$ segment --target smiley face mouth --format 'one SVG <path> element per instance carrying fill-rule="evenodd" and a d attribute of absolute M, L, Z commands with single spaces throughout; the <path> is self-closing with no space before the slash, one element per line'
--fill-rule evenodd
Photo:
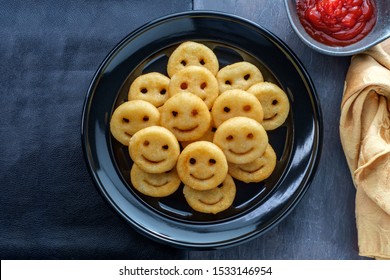
<path fill-rule="evenodd" d="M 263 121 L 270 121 L 274 119 L 276 116 L 277 118 L 278 113 L 275 113 L 274 115 L 268 118 L 264 118 Z"/>
<path fill-rule="evenodd" d="M 227 150 L 230 152 L 238 156 L 242 156 L 250 153 L 255 148 L 251 147 L 250 149 L 244 152 L 236 152 L 231 149 Z"/>
<path fill-rule="evenodd" d="M 254 170 L 247 170 L 241 167 L 239 167 L 240 170 L 244 172 L 249 173 L 251 174 L 256 172 L 260 170 L 265 166 L 263 165 L 260 166 L 260 167 Z"/>
<path fill-rule="evenodd" d="M 202 199 L 198 199 L 200 200 L 198 201 L 202 203 L 210 206 L 215 205 L 222 201 L 223 199 L 223 197 L 220 197 L 222 198 L 218 198 L 220 199 L 214 202 L 203 201 Z"/>
<path fill-rule="evenodd" d="M 144 178 L 144 182 L 154 187 L 157 187 L 158 188 L 163 186 L 169 183 L 168 182 L 168 181 L 165 182 L 161 184 L 156 184 L 152 183 L 145 179 Z"/>
<path fill-rule="evenodd" d="M 143 155 L 141 155 L 144 160 L 150 163 L 157 164 L 162 162 L 166 160 L 164 159 L 156 161 L 152 160 L 151 160 L 147 158 Z"/>
<path fill-rule="evenodd" d="M 191 172 L 190 176 L 195 179 L 197 180 L 204 181 L 211 179 L 213 176 L 214 178 L 214 174 L 213 174 L 209 176 L 204 178 L 201 178 L 194 176 Z"/>
<path fill-rule="evenodd" d="M 191 132 L 198 128 L 200 126 L 198 125 L 195 126 L 188 129 L 181 129 L 177 127 L 173 127 L 173 129 L 183 133 L 190 132 Z"/>

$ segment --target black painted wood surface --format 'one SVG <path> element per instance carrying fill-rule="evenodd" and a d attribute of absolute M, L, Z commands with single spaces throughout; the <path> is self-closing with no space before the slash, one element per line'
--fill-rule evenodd
<path fill-rule="evenodd" d="M 307 193 L 292 213 L 277 226 L 267 233 L 239 246 L 213 251 L 192 251 L 188 252 L 189 259 L 360 259 L 358 253 L 354 206 L 355 191 L 340 142 L 339 129 L 340 104 L 343 92 L 344 80 L 350 61 L 350 57 L 333 57 L 321 54 L 309 48 L 297 37 L 289 23 L 283 0 L 270 1 L 266 0 L 212 0 L 193 0 L 193 10 L 214 10 L 226 12 L 241 16 L 253 21 L 269 30 L 289 45 L 303 63 L 309 73 L 315 85 L 322 109 L 324 134 L 322 156 L 315 176 Z"/>

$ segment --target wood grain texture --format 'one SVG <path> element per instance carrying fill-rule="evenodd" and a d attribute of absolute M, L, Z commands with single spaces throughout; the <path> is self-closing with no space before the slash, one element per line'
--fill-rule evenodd
<path fill-rule="evenodd" d="M 361 259 L 358 254 L 354 207 L 355 191 L 340 142 L 339 131 L 340 104 L 343 92 L 344 80 L 350 61 L 350 57 L 333 57 L 320 54 L 307 47 L 295 34 L 289 23 L 283 1 L 255 0 L 236 1 L 232 0 L 194 0 L 194 10 L 214 10 L 226 12 L 247 18 L 269 30 L 289 45 L 302 62 L 314 82 L 319 97 L 323 115 L 324 133 L 322 155 L 316 174 L 308 191 L 299 204 L 288 217 L 267 233 L 239 246 L 213 251 L 189 251 L 189 259 Z"/>

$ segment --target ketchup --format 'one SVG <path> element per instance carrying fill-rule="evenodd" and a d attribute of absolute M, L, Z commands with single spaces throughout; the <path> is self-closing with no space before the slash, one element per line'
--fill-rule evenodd
<path fill-rule="evenodd" d="M 324 44 L 331 46 L 346 46 L 355 43 L 365 37 L 372 29 L 376 22 L 376 8 L 373 0 L 296 0 L 298 16 L 304 28 L 308 34 L 316 40 Z"/>

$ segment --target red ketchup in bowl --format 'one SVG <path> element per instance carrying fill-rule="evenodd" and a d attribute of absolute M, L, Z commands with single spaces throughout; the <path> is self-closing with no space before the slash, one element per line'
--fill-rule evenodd
<path fill-rule="evenodd" d="M 346 46 L 355 43 L 365 37 L 372 29 L 376 22 L 376 8 L 374 0 L 296 0 L 297 11 L 300 20 L 304 28 L 309 35 L 316 40 L 324 44 L 331 46 Z"/>

